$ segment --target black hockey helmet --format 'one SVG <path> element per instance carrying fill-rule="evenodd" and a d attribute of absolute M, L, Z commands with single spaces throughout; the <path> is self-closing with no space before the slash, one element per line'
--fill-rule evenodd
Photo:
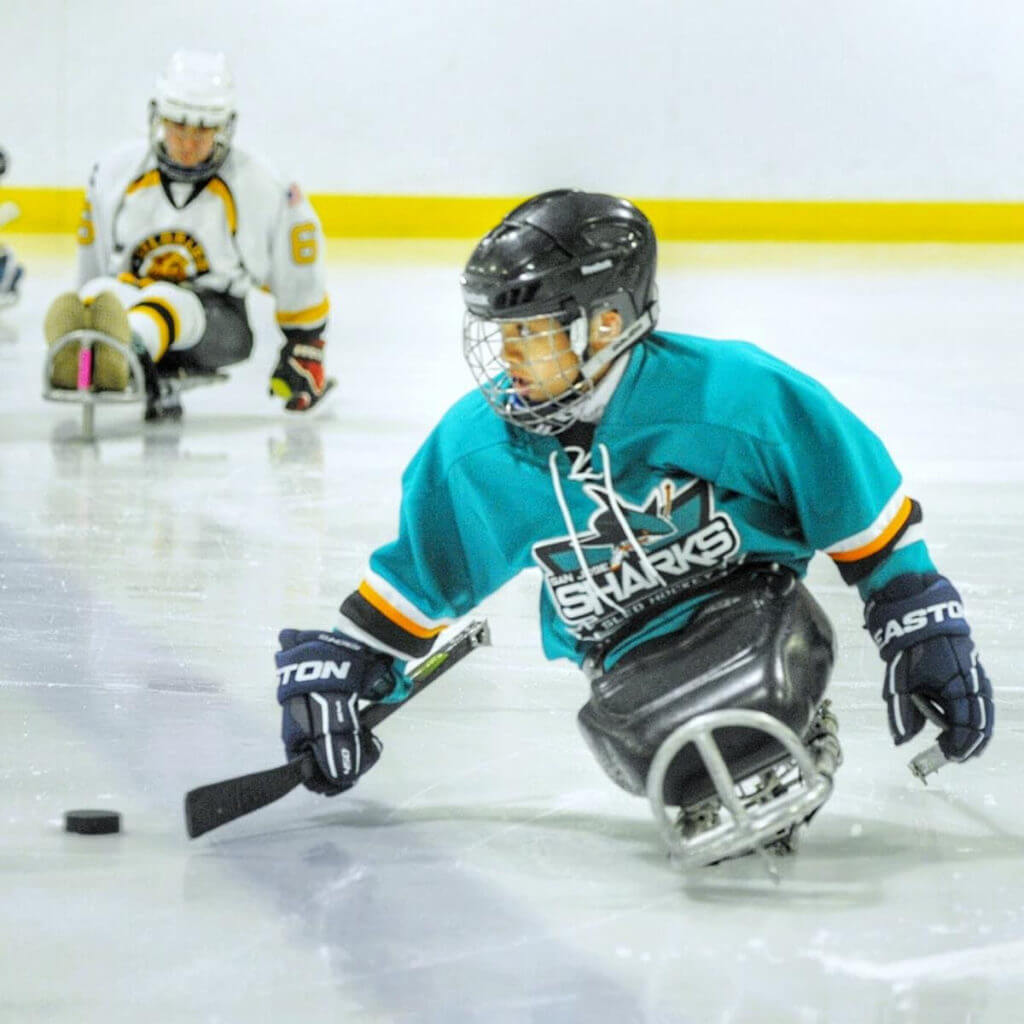
<path fill-rule="evenodd" d="M 522 319 L 552 313 L 574 316 L 599 302 L 628 303 L 628 307 L 616 305 L 627 320 L 636 319 L 653 304 L 657 241 L 648 218 L 628 200 L 603 194 L 563 189 L 539 194 L 516 207 L 476 246 L 465 267 L 462 279 L 463 298 L 469 312 L 487 319 Z"/>
<path fill-rule="evenodd" d="M 653 228 L 644 214 L 629 201 L 605 194 L 563 189 L 539 194 L 516 207 L 478 243 L 466 264 L 461 281 L 466 313 L 463 335 L 465 356 L 488 402 L 500 416 L 528 430 L 548 434 L 562 431 L 578 419 L 578 406 L 605 368 L 623 352 L 653 330 L 657 315 L 655 276 L 657 247 Z M 504 321 L 521 321 L 548 316 L 556 318 L 570 336 L 571 348 L 581 362 L 578 384 L 562 396 L 542 403 L 525 403 L 502 368 L 500 323 Z M 589 318 L 604 309 L 616 309 L 624 325 L 618 337 L 594 356 L 588 352 Z"/>

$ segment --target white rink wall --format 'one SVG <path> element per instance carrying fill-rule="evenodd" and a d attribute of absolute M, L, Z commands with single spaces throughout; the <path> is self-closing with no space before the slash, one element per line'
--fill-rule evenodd
<path fill-rule="evenodd" d="M 1011 200 L 1024 199 L 1024 133 L 1018 120 L 1024 92 L 1024 6 L 1004 0 L 860 0 L 633 0 L 428 0 L 290 0 L 177 0 L 172 11 L 116 0 L 5 0 L 0 17 L 4 61 L 0 93 L 0 143 L 13 161 L 6 183 L 23 186 L 82 186 L 96 155 L 145 128 L 147 102 L 156 72 L 179 45 L 223 49 L 233 64 L 240 92 L 239 143 L 261 152 L 313 192 L 429 195 L 509 195 L 569 184 L 649 197 L 747 199 L 868 199 Z"/>

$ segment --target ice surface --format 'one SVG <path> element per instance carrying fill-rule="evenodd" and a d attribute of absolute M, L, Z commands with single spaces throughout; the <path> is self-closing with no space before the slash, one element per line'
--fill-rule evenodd
<path fill-rule="evenodd" d="M 332 248 L 329 366 L 341 382 L 334 416 L 314 423 L 287 421 L 265 391 L 276 350 L 270 334 L 227 386 L 186 394 L 184 424 L 142 426 L 136 410 L 100 409 L 95 444 L 77 442 L 78 410 L 41 402 L 42 319 L 48 300 L 71 282 L 73 254 L 68 241 L 12 236 L 27 269 L 23 302 L 0 315 L 0 875 L 0 1017 L 3 1022 L 272 1021 L 446 1022 L 732 1022 L 999 1024 L 1019 1019 L 1024 989 L 1024 805 L 1021 801 L 1024 523 L 1023 250 L 1015 247 L 665 246 L 660 277 L 664 327 L 755 341 L 822 379 L 886 439 L 923 509 L 935 560 L 959 584 L 997 695 L 997 735 L 982 761 L 941 771 L 923 788 L 905 766 L 927 739 L 898 751 L 889 744 L 880 697 L 881 665 L 860 624 L 860 605 L 829 564 L 815 560 L 809 581 L 835 623 L 841 652 L 832 687 L 846 757 L 834 793 L 776 887 L 753 858 L 682 877 L 668 868 L 645 804 L 613 788 L 590 757 L 574 726 L 587 686 L 572 667 L 542 661 L 535 622 L 537 578 L 524 576 L 486 602 L 495 646 L 478 652 L 382 727 L 383 761 L 351 794 L 329 801 L 301 791 L 194 842 L 185 838 L 180 801 L 189 787 L 281 762 L 270 655 L 280 626 L 328 626 L 371 550 L 393 530 L 401 469 L 430 425 L 471 382 L 460 356 L 458 270 L 468 244 L 352 243 Z M 121 835 L 83 838 L 61 831 L 62 811 L 84 805 L 122 811 Z"/>

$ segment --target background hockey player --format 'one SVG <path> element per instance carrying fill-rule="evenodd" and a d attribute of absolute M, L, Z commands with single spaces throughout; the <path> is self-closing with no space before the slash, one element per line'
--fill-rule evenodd
<path fill-rule="evenodd" d="M 284 342 L 270 381 L 271 392 L 284 400 L 287 410 L 301 412 L 315 408 L 331 385 L 324 375 L 324 332 L 328 314 L 321 225 L 297 185 L 280 181 L 263 164 L 231 144 L 236 118 L 233 81 L 223 55 L 181 50 L 173 55 L 151 101 L 149 139 L 120 147 L 93 169 L 79 231 L 78 291 L 58 296 L 47 313 L 44 330 L 49 345 L 75 329 L 92 328 L 136 349 L 143 360 L 168 370 L 208 372 L 248 359 L 254 343 L 244 299 L 253 288 L 266 288 L 274 297 Z M 94 384 L 98 390 L 123 390 L 129 382 L 129 363 L 114 346 L 98 345 L 94 354 Z M 72 346 L 55 353 L 50 382 L 57 388 L 76 388 L 77 350 Z"/>
<path fill-rule="evenodd" d="M 0 241 L 0 310 L 11 305 L 19 298 L 19 285 L 24 273 L 23 267 L 18 263 L 14 251 L 7 245 Z M 0 201 L 0 228 L 18 216 L 18 207 L 13 203 Z M 5 152 L 0 148 L 0 179 L 7 172 L 7 158 Z"/>
<path fill-rule="evenodd" d="M 914 696 L 926 699 L 946 720 L 939 742 L 946 758 L 959 762 L 982 752 L 994 727 L 991 688 L 974 646 L 958 592 L 936 569 L 918 529 L 922 516 L 881 442 L 821 385 L 752 345 L 656 331 L 655 238 L 647 218 L 630 202 L 604 195 L 556 190 L 515 208 L 477 247 L 464 269 L 464 354 L 480 386 L 447 411 L 405 472 L 397 538 L 373 553 L 364 579 L 344 601 L 335 631 L 282 631 L 276 657 L 286 752 L 313 751 L 320 774 L 307 785 L 328 795 L 344 791 L 378 761 L 379 743 L 359 722 L 358 699 L 401 701 L 409 689 L 400 665 L 427 653 L 439 632 L 525 568 L 539 568 L 543 578 L 539 618 L 545 654 L 581 664 L 591 681 L 591 696 L 578 715 L 582 732 L 608 776 L 631 792 L 642 793 L 654 752 L 674 729 L 700 712 L 736 707 L 767 711 L 808 743 L 822 723 L 821 705 L 833 659 L 832 632 L 824 614 L 800 581 L 815 551 L 825 551 L 865 601 L 865 623 L 886 664 L 883 692 L 894 742 L 910 740 L 925 722 Z M 761 770 L 772 753 L 763 740 L 742 729 L 721 745 L 736 781 Z M 683 760 L 665 778 L 683 809 L 707 796 L 702 781 Z M 310 661 L 334 666 L 311 680 L 298 667 Z"/>

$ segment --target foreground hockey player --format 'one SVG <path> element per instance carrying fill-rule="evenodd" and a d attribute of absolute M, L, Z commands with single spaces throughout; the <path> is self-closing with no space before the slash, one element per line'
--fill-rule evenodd
<path fill-rule="evenodd" d="M 289 757 L 312 749 L 320 773 L 306 785 L 329 796 L 346 790 L 379 759 L 380 743 L 359 723 L 358 700 L 400 701 L 409 690 L 400 663 L 426 655 L 439 632 L 523 569 L 538 568 L 543 576 L 540 631 L 548 658 L 568 657 L 583 667 L 592 687 L 578 724 L 604 771 L 621 787 L 676 809 L 680 850 L 703 843 L 699 864 L 762 847 L 791 848 L 792 833 L 826 798 L 840 757 L 834 719 L 823 699 L 833 660 L 833 633 L 822 610 L 800 581 L 815 550 L 825 551 L 865 600 L 865 623 L 886 664 L 883 694 L 895 743 L 909 741 L 925 724 L 916 696 L 944 717 L 940 750 L 953 762 L 980 754 L 993 731 L 991 687 L 976 653 L 957 590 L 937 571 L 919 533 L 921 513 L 880 441 L 819 384 L 752 345 L 656 331 L 655 236 L 644 214 L 625 200 L 575 190 L 540 194 L 514 210 L 479 243 L 464 269 L 464 353 L 479 386 L 447 412 L 405 471 L 397 539 L 375 551 L 334 632 L 283 630 L 276 659 L 284 741 Z M 790 801 L 791 791 L 811 777 L 820 785 L 810 802 Z"/>
<path fill-rule="evenodd" d="M 130 347 L 143 365 L 150 392 L 149 419 L 165 411 L 153 389 L 156 379 L 178 373 L 207 374 L 249 358 L 254 339 L 246 309 L 246 295 L 255 288 L 267 289 L 276 299 L 276 317 L 284 338 L 269 390 L 284 400 L 287 411 L 304 412 L 315 409 L 331 385 L 324 375 L 324 333 L 328 312 L 321 229 L 315 213 L 296 185 L 282 182 L 261 163 L 231 144 L 236 118 L 233 82 L 223 55 L 193 51 L 175 52 L 150 104 L 150 139 L 126 145 L 99 162 L 92 172 L 79 231 L 78 290 L 57 297 L 48 312 L 43 330 L 51 347 L 75 330 L 95 330 L 118 344 L 94 346 L 91 384 L 96 391 L 122 391 L 130 385 L 130 360 L 123 349 Z M 56 389 L 75 390 L 78 380 L 78 346 L 70 343 L 51 352 L 50 383 Z"/>

